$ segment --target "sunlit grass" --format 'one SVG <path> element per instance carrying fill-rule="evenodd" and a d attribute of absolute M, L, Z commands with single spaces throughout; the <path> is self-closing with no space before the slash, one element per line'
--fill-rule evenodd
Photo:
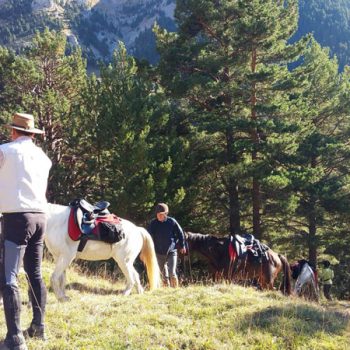
<path fill-rule="evenodd" d="M 107 274 L 102 278 L 95 275 L 89 276 L 71 267 L 67 275 L 68 293 L 71 301 L 59 304 L 50 290 L 48 298 L 46 323 L 49 340 L 45 342 L 34 340 L 27 342 L 30 349 L 62 350 L 131 349 L 189 349 L 193 350 L 218 349 L 349 349 L 350 323 L 348 304 L 335 303 L 318 305 L 283 296 L 278 292 L 258 292 L 250 288 L 224 284 L 206 286 L 201 284 L 175 289 L 161 289 L 152 293 L 148 292 L 142 295 L 133 294 L 127 298 L 120 294 L 125 282 L 121 279 L 115 282 Z M 23 328 L 29 324 L 31 317 L 31 311 L 24 305 L 22 315 Z M 53 268 L 52 263 L 44 262 L 44 278 L 47 283 Z M 23 300 L 27 300 L 25 291 L 26 285 L 24 276 L 20 276 Z M 0 329 L 0 336 L 4 337 L 6 330 L 1 318 Z"/>

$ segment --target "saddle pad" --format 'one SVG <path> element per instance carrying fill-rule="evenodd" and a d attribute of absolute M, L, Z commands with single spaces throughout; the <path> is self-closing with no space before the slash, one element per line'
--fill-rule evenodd
<path fill-rule="evenodd" d="M 235 261 L 237 257 L 238 256 L 236 251 L 233 245 L 233 244 L 232 240 L 229 244 L 229 253 L 230 259 L 231 261 Z"/>
<path fill-rule="evenodd" d="M 113 214 L 109 214 L 107 215 L 103 215 L 105 216 L 98 217 L 95 219 L 96 223 L 96 227 L 100 222 L 107 222 L 116 224 L 120 224 L 121 222 L 120 218 Z"/>
<path fill-rule="evenodd" d="M 75 241 L 79 240 L 81 237 L 82 233 L 75 219 L 75 208 L 71 208 L 69 217 L 68 226 L 68 233 L 70 238 Z M 97 228 L 99 223 L 104 222 L 106 222 L 116 224 L 120 224 L 121 222 L 120 218 L 113 214 L 111 214 L 100 217 L 95 218 L 96 226 L 91 233 L 96 236 L 96 240 L 98 237 L 98 230 Z"/>
<path fill-rule="evenodd" d="M 74 212 L 75 208 L 71 208 L 68 223 L 68 234 L 71 239 L 75 241 L 79 240 L 81 236 L 81 232 L 76 222 L 75 221 Z"/>

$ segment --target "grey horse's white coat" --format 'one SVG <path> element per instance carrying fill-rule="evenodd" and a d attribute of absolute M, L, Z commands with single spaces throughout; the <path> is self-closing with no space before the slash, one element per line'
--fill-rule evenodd
<path fill-rule="evenodd" d="M 141 259 L 146 266 L 150 290 L 160 287 L 160 272 L 155 253 L 153 241 L 149 233 L 144 228 L 139 227 L 127 220 L 121 218 L 121 224 L 125 233 L 125 238 L 118 242 L 113 244 L 108 244 L 103 242 L 91 240 L 88 241 L 82 252 L 77 251 L 79 241 L 73 241 L 68 234 L 68 221 L 71 207 L 54 204 L 49 204 L 47 228 L 45 239 L 46 246 L 54 258 L 56 263 L 54 271 L 51 277 L 51 285 L 57 298 L 60 300 L 68 299 L 65 293 L 65 271 L 75 258 L 86 260 L 105 260 L 112 258 L 115 260 L 126 278 L 127 282 L 123 295 L 129 295 L 135 285 L 138 293 L 142 293 L 143 291 L 139 276 L 133 265 L 135 260 L 139 254 Z"/>

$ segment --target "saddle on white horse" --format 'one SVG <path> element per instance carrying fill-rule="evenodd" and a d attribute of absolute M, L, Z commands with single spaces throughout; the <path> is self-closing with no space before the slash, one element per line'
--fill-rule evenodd
<path fill-rule="evenodd" d="M 114 214 L 111 214 L 108 209 L 110 203 L 106 201 L 100 201 L 93 205 L 83 199 L 76 199 L 69 204 L 71 210 L 68 223 L 68 233 L 71 239 L 75 240 L 80 240 L 80 243 L 78 247 L 78 252 L 82 252 L 88 240 L 96 240 L 111 244 L 116 243 L 125 238 L 125 234 L 121 224 L 121 219 Z"/>

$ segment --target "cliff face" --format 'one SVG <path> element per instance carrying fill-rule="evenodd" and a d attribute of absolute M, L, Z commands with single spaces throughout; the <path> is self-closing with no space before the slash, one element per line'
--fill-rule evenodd
<path fill-rule="evenodd" d="M 58 11 L 58 13 L 60 13 L 64 10 L 65 6 L 74 5 L 85 7 L 91 7 L 95 5 L 95 4 L 99 2 L 99 0 L 33 0 L 31 6 L 33 11 L 46 11 L 51 12 Z"/>
<path fill-rule="evenodd" d="M 129 51 L 134 54 L 141 56 L 147 56 L 142 54 L 143 49 L 139 44 L 143 41 L 142 45 L 151 46 L 154 50 L 154 42 L 149 44 L 140 39 L 140 36 L 152 37 L 152 27 L 156 21 L 165 24 L 165 27 L 175 29 L 173 22 L 173 17 L 175 6 L 175 0 L 33 0 L 31 3 L 31 11 L 37 15 L 55 18 L 59 21 L 63 31 L 72 45 L 81 45 L 89 58 L 93 60 L 99 59 L 108 60 L 120 41 L 124 42 Z M 155 57 L 145 57 L 153 62 Z M 148 55 L 153 56 L 155 53 Z"/>
<path fill-rule="evenodd" d="M 118 39 L 123 41 L 127 47 L 132 48 L 134 47 L 135 41 L 142 32 L 149 30 L 152 28 L 155 22 L 162 18 L 167 19 L 172 23 L 175 6 L 175 0 L 105 0 L 97 1 L 90 11 L 95 11 L 102 14 L 111 25 L 117 29 L 120 35 Z"/>
<path fill-rule="evenodd" d="M 175 31 L 176 27 L 173 19 L 176 0 L 0 0 L 0 44 L 17 50 L 28 44 L 36 31 L 48 27 L 65 33 L 71 45 L 80 45 L 89 61 L 103 60 L 108 61 L 120 41 L 124 42 L 129 52 L 139 58 L 145 58 L 153 62 L 157 62 L 157 56 L 152 28 L 156 21 L 163 27 L 171 31 Z M 299 28 L 295 38 L 299 38 L 309 32 L 313 32 L 317 40 L 324 46 L 329 46 L 332 54 L 336 54 L 340 61 L 341 66 L 350 63 L 350 46 L 348 42 L 350 35 L 350 0 L 299 0 L 300 15 Z"/>

